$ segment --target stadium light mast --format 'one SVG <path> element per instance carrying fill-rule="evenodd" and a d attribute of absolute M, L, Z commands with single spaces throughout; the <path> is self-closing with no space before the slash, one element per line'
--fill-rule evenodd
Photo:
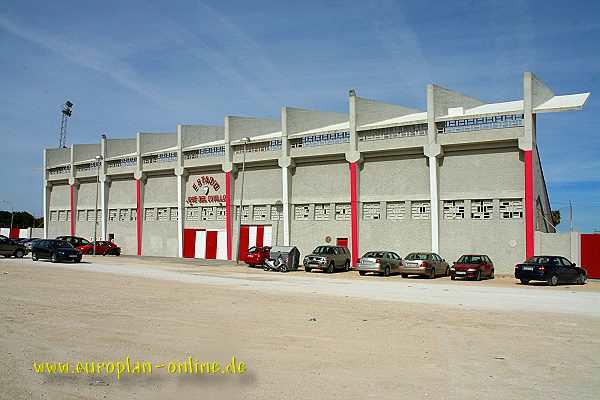
<path fill-rule="evenodd" d="M 59 137 L 59 148 L 66 148 L 67 126 L 68 118 L 72 116 L 72 111 L 73 103 L 67 100 L 63 106 L 61 113 L 61 123 Z"/>

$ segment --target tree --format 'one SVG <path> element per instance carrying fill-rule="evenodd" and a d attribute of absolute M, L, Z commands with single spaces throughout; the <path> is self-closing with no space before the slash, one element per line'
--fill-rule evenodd
<path fill-rule="evenodd" d="M 561 220 L 561 215 L 560 210 L 552 210 L 551 212 L 551 216 L 552 222 L 554 226 L 558 226 L 560 224 Z"/>
<path fill-rule="evenodd" d="M 36 218 L 28 212 L 23 211 L 14 212 L 13 223 L 13 227 L 16 228 L 43 227 L 43 218 Z M 0 211 L 0 227 L 7 228 L 11 227 L 11 211 Z"/>

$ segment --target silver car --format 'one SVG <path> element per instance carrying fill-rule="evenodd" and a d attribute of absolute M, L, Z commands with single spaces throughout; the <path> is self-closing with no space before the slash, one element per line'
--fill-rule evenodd
<path fill-rule="evenodd" d="M 436 253 L 428 252 L 419 252 L 417 253 L 411 253 L 405 257 L 404 262 L 401 268 L 400 272 L 403 278 L 407 278 L 410 275 L 421 275 L 432 279 L 438 276 L 448 276 L 450 271 L 448 263 Z"/>
<path fill-rule="evenodd" d="M 387 276 L 393 273 L 399 273 L 402 265 L 402 258 L 394 252 L 388 251 L 371 251 L 364 254 L 359 260 L 357 269 L 362 277 L 368 272 L 372 272 L 380 275 Z"/>

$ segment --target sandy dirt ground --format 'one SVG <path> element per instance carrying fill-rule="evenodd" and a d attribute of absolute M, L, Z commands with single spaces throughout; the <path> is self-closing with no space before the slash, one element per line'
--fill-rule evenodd
<path fill-rule="evenodd" d="M 0 399 L 176 399 L 180 398 L 303 399 L 399 399 L 597 399 L 600 387 L 600 284 L 522 287 L 509 277 L 479 282 L 369 277 L 359 277 L 355 272 L 334 274 L 296 272 L 284 274 L 231 266 L 200 266 L 195 263 L 153 259 L 87 257 L 87 263 L 68 265 L 9 259 L 0 262 Z M 94 375 L 51 376 L 33 373 L 32 360 L 57 361 L 137 359 L 159 363 L 187 359 L 228 361 L 233 355 L 247 364 L 247 373 L 240 376 L 174 376 L 160 370 L 151 376 L 125 376 L 118 383 L 114 376 Z"/>

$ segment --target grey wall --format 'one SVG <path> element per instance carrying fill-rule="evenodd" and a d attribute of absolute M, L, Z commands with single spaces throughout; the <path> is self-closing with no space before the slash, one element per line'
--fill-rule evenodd
<path fill-rule="evenodd" d="M 114 234 L 114 242 L 121 247 L 123 255 L 137 255 L 137 229 L 136 221 L 130 219 L 122 220 L 119 218 L 121 209 L 128 210 L 131 216 L 131 210 L 136 210 L 136 182 L 131 176 L 130 178 L 116 179 L 111 180 L 109 185 L 108 196 L 107 221 L 107 234 Z M 117 219 L 110 218 L 111 210 L 115 210 L 117 214 Z"/>
<path fill-rule="evenodd" d="M 384 103 L 356 96 L 356 109 L 357 127 L 359 128 L 367 124 L 375 122 L 420 112 L 419 110 L 391 104 Z"/>
<path fill-rule="evenodd" d="M 191 146 L 225 139 L 224 138 L 224 127 L 220 126 L 189 125 L 181 125 L 182 145 L 185 148 Z"/>
<path fill-rule="evenodd" d="M 173 147 L 177 145 L 177 137 L 175 133 L 140 133 L 140 145 L 142 153 L 157 151 L 167 148 Z"/>
<path fill-rule="evenodd" d="M 359 182 L 359 256 L 370 250 L 387 249 L 395 251 L 402 256 L 406 256 L 411 251 L 429 251 L 431 247 L 431 220 L 422 220 L 412 219 L 410 214 L 411 200 L 423 200 L 428 201 L 430 197 L 429 186 L 429 171 L 426 159 L 422 154 L 411 154 L 409 155 L 367 158 L 361 168 Z M 387 219 L 387 201 L 405 201 L 405 217 L 401 220 Z M 364 219 L 363 208 L 365 202 L 380 202 L 381 220 Z"/>
<path fill-rule="evenodd" d="M 83 161 L 94 160 L 97 155 L 100 155 L 100 144 L 73 144 L 73 159 L 74 163 Z"/>
<path fill-rule="evenodd" d="M 52 221 L 51 218 L 52 212 L 70 212 L 70 189 L 69 185 L 65 183 L 66 184 L 58 184 L 52 185 L 49 198 L 49 202 L 48 206 L 49 210 L 47 225 L 48 223 L 48 238 L 54 238 L 57 236 L 70 234 L 70 222 L 66 221 Z"/>
<path fill-rule="evenodd" d="M 106 157 L 109 158 L 117 157 L 122 155 L 134 153 L 137 151 L 137 143 L 136 139 L 107 139 L 106 144 Z"/>
<path fill-rule="evenodd" d="M 554 232 L 555 230 L 552 225 L 551 209 L 543 175 L 542 167 L 540 161 L 537 145 L 534 147 L 532 156 L 533 158 L 534 190 L 534 206 L 536 210 L 535 215 L 535 229 L 543 232 Z M 537 199 L 539 198 L 541 207 L 538 204 Z"/>
<path fill-rule="evenodd" d="M 290 107 L 286 107 L 285 109 L 287 125 L 287 134 L 291 135 L 305 131 L 315 129 L 348 121 L 348 115 L 339 113 L 314 111 Z"/>
<path fill-rule="evenodd" d="M 149 176 L 145 184 L 143 196 L 143 206 L 144 210 L 142 213 L 143 222 L 142 235 L 142 254 L 149 256 L 167 256 L 176 257 L 178 253 L 177 224 L 177 220 L 170 219 L 163 221 L 158 221 L 158 211 L 154 211 L 156 215 L 154 220 L 150 221 L 146 220 L 146 211 L 150 208 L 170 208 L 177 207 L 177 188 L 176 177 L 173 175 L 165 175 L 161 176 Z"/>

